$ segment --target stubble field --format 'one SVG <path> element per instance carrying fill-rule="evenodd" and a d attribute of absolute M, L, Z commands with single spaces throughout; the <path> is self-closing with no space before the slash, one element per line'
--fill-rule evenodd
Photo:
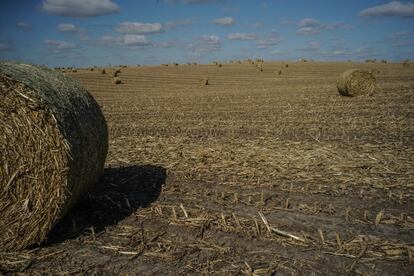
<path fill-rule="evenodd" d="M 117 274 L 194 275 L 201 274 L 252 275 L 345 274 L 368 275 L 413 275 L 414 268 L 414 68 L 403 68 L 401 64 L 296 62 L 283 63 L 265 62 L 262 73 L 249 64 L 156 66 L 123 68 L 120 77 L 123 84 L 113 85 L 110 72 L 82 70 L 66 74 L 77 79 L 92 93 L 102 109 L 108 124 L 110 139 L 106 169 L 100 182 L 53 231 L 45 244 L 23 252 L 0 253 L 0 272 L 14 274 Z M 336 82 L 340 73 L 351 68 L 376 69 L 377 86 L 376 95 L 353 98 L 341 97 L 336 90 Z M 209 85 L 200 85 L 201 79 L 209 79 Z"/>

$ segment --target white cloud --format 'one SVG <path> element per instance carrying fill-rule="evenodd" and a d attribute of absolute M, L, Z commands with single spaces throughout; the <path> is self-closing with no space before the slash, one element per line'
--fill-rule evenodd
<path fill-rule="evenodd" d="M 257 38 L 254 34 L 242 33 L 231 33 L 226 37 L 230 40 L 236 40 L 249 41 L 256 40 Z"/>
<path fill-rule="evenodd" d="M 217 18 L 212 20 L 213 23 L 217 25 L 224 26 L 226 26 L 233 25 L 235 22 L 234 18 L 230 17 L 225 17 L 223 18 Z"/>
<path fill-rule="evenodd" d="M 168 41 L 164 41 L 158 42 L 155 46 L 159 48 L 167 48 L 180 47 L 184 47 L 182 43 L 180 41 L 176 40 L 170 40 Z"/>
<path fill-rule="evenodd" d="M 44 39 L 44 44 L 48 47 L 49 51 L 53 53 L 60 53 L 64 51 L 76 49 L 77 47 L 77 45 L 76 44 L 64 41 L 56 40 L 52 40 L 46 39 L 45 41 Z"/>
<path fill-rule="evenodd" d="M 256 41 L 256 45 L 258 49 L 266 49 L 272 46 L 278 45 L 278 44 L 282 42 L 282 40 L 278 38 L 270 37 L 268 38 L 259 39 Z"/>
<path fill-rule="evenodd" d="M 0 41 L 0 52 L 14 51 L 12 50 L 14 50 L 12 46 L 8 43 L 1 43 Z"/>
<path fill-rule="evenodd" d="M 120 36 L 116 36 L 106 35 L 101 37 L 100 42 L 101 45 L 105 45 L 109 46 L 111 45 L 136 46 L 144 46 L 149 45 L 151 44 L 144 35 L 132 34 L 127 34 Z"/>
<path fill-rule="evenodd" d="M 297 34 L 310 36 L 311 35 L 315 35 L 321 32 L 321 30 L 317 28 L 308 27 L 305 27 L 298 29 Z"/>
<path fill-rule="evenodd" d="M 358 16 L 365 17 L 389 17 L 393 16 L 398 17 L 414 17 L 414 2 L 409 2 L 403 3 L 399 1 L 393 1 L 386 4 L 370 7 L 361 11 Z"/>
<path fill-rule="evenodd" d="M 187 47 L 190 51 L 198 57 L 200 57 L 205 54 L 210 52 L 217 51 L 221 49 L 221 42 L 219 37 L 215 35 L 202 35 L 197 38 L 198 42 L 188 44 Z"/>
<path fill-rule="evenodd" d="M 311 28 L 320 27 L 323 25 L 318 20 L 311 18 L 303 18 L 299 23 L 299 27 L 305 28 L 306 27 Z"/>
<path fill-rule="evenodd" d="M 260 22 L 254 22 L 256 23 L 252 23 L 244 24 L 244 26 L 245 28 L 254 30 L 258 29 L 262 27 L 262 23 Z"/>
<path fill-rule="evenodd" d="M 309 36 L 318 34 L 324 30 L 332 30 L 345 29 L 349 29 L 353 26 L 341 22 L 331 23 L 323 23 L 316 19 L 312 18 L 303 18 L 298 24 L 299 28 L 296 33 L 300 35 L 304 35 Z"/>
<path fill-rule="evenodd" d="M 118 13 L 121 11 L 120 7 L 115 3 L 111 0 L 44 0 L 42 3 L 42 10 L 48 13 L 55 15 L 71 17 L 80 18 L 100 16 Z"/>
<path fill-rule="evenodd" d="M 125 34 L 123 38 L 123 42 L 125 45 L 132 46 L 139 46 L 148 45 L 150 44 L 147 40 L 145 36 L 136 34 Z"/>
<path fill-rule="evenodd" d="M 77 32 L 79 31 L 78 27 L 73 24 L 61 23 L 59 23 L 57 27 L 57 30 L 61 32 Z"/>
<path fill-rule="evenodd" d="M 159 23 L 150 23 L 130 22 L 124 22 L 120 23 L 117 29 L 118 32 L 129 34 L 150 34 L 159 33 L 164 31 L 161 24 Z"/>
<path fill-rule="evenodd" d="M 20 21 L 21 22 L 17 22 L 16 25 L 16 27 L 23 29 L 27 29 L 31 28 L 31 25 L 28 23 Z"/>
<path fill-rule="evenodd" d="M 188 26 L 192 24 L 193 22 L 193 20 L 189 19 L 180 19 L 182 20 L 177 20 L 168 22 L 164 24 L 164 29 L 172 29 L 176 28 L 180 26 Z"/>
<path fill-rule="evenodd" d="M 203 35 L 199 37 L 199 40 L 203 42 L 206 42 L 208 44 L 212 44 L 217 45 L 221 43 L 220 38 L 218 36 L 214 35 Z"/>

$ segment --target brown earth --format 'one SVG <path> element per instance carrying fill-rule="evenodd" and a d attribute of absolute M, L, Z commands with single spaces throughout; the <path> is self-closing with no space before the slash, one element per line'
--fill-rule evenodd
<path fill-rule="evenodd" d="M 246 275 L 351 274 L 360 275 L 414 275 L 414 69 L 397 64 L 290 62 L 288 68 L 282 63 L 265 63 L 262 73 L 249 64 L 159 66 L 122 69 L 120 86 L 112 84 L 111 74 L 102 75 L 99 71 L 80 70 L 68 74 L 80 80 L 95 97 L 102 108 L 107 120 L 110 134 L 110 147 L 105 172 L 97 186 L 51 233 L 48 241 L 40 246 L 21 252 L 0 252 L 0 274 L 85 274 L 108 275 L 120 274 L 163 275 L 207 274 Z M 336 89 L 336 82 L 340 73 L 350 68 L 375 69 L 378 85 L 375 95 L 351 98 L 340 96 Z M 199 86 L 202 79 L 208 79 L 209 85 Z"/>

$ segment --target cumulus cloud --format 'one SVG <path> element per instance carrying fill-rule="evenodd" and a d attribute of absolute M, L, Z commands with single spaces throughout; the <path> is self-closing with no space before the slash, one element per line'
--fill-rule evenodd
<path fill-rule="evenodd" d="M 42 10 L 50 14 L 62 16 L 80 18 L 102 16 L 111 14 L 118 13 L 122 10 L 118 5 L 111 0 L 44 0 L 42 3 Z"/>
<path fill-rule="evenodd" d="M 298 24 L 299 29 L 298 29 L 296 33 L 300 35 L 302 35 L 309 36 L 318 34 L 323 31 L 326 30 L 350 29 L 352 27 L 351 25 L 340 22 L 332 23 L 323 23 L 316 19 L 312 18 L 303 18 Z"/>
<path fill-rule="evenodd" d="M 399 1 L 393 1 L 386 4 L 370 7 L 361 11 L 358 16 L 365 17 L 404 17 L 402 18 L 410 17 L 414 17 L 414 2 L 409 2 L 403 3 Z"/>
<path fill-rule="evenodd" d="M 204 34 L 206 35 L 202 35 L 197 38 L 197 42 L 188 44 L 187 49 L 191 51 L 195 56 L 200 57 L 205 54 L 212 52 L 217 51 L 221 49 L 221 42 L 219 37 L 215 35 L 208 35 Z"/>
<path fill-rule="evenodd" d="M 199 41 L 200 41 L 204 42 L 208 44 L 217 45 L 221 43 L 220 38 L 218 36 L 214 35 L 203 35 L 199 37 Z"/>
<path fill-rule="evenodd" d="M 164 29 L 172 29 L 176 28 L 180 26 L 188 26 L 192 24 L 193 22 L 193 20 L 189 19 L 180 19 L 182 20 L 177 20 L 168 22 L 163 25 Z"/>
<path fill-rule="evenodd" d="M 132 34 L 126 34 L 125 36 L 124 34 L 123 40 L 124 44 L 130 46 L 132 45 L 137 46 L 149 45 L 151 43 L 149 43 L 144 35 Z"/>
<path fill-rule="evenodd" d="M 4 42 L 0 42 L 0 52 L 3 52 L 14 51 L 14 48 L 8 43 Z"/>
<path fill-rule="evenodd" d="M 72 32 L 72 33 L 80 31 L 79 30 L 79 28 L 73 24 L 63 23 L 59 23 L 57 27 L 57 30 L 61 32 Z"/>
<path fill-rule="evenodd" d="M 298 29 L 296 33 L 300 35 L 304 35 L 308 36 L 315 35 L 321 32 L 321 29 L 317 28 L 309 27 L 303 27 L 299 29 Z"/>
<path fill-rule="evenodd" d="M 235 22 L 234 18 L 230 17 L 225 17 L 223 18 L 217 18 L 212 20 L 213 23 L 217 25 L 224 26 L 229 26 L 234 24 Z"/>
<path fill-rule="evenodd" d="M 267 37 L 269 38 L 264 38 L 256 40 L 256 45 L 258 49 L 266 49 L 273 46 L 280 44 L 282 41 L 282 39 L 274 37 Z"/>
<path fill-rule="evenodd" d="M 50 52 L 55 53 L 60 53 L 65 51 L 72 50 L 77 48 L 77 46 L 76 44 L 65 41 L 57 40 L 53 40 L 47 39 L 43 41 L 45 42 L 44 43 L 47 47 Z"/>
<path fill-rule="evenodd" d="M 16 27 L 18 28 L 25 29 L 30 29 L 31 27 L 31 25 L 30 24 L 25 22 L 20 21 L 16 23 Z"/>
<path fill-rule="evenodd" d="M 142 35 L 145 34 L 149 34 L 160 33 L 164 31 L 161 24 L 159 23 L 150 23 L 130 22 L 123 22 L 121 23 L 120 23 L 117 29 L 118 32 L 129 34 L 138 34 Z"/>
<path fill-rule="evenodd" d="M 121 36 L 116 36 L 106 35 L 101 37 L 100 42 L 101 45 L 109 45 L 139 46 L 144 46 L 152 44 L 147 40 L 146 36 L 137 34 L 126 34 Z"/>
<path fill-rule="evenodd" d="M 232 40 L 248 41 L 252 41 L 257 39 L 256 35 L 252 34 L 244 33 L 230 33 L 227 37 L 227 39 Z"/>
<path fill-rule="evenodd" d="M 306 27 L 313 28 L 317 27 L 321 27 L 322 25 L 319 21 L 313 18 L 303 18 L 299 23 L 299 27 L 303 27 L 302 28 Z"/>

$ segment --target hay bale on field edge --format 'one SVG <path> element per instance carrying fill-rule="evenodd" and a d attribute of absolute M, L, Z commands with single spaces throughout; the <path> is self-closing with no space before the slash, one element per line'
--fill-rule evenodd
<path fill-rule="evenodd" d="M 68 211 L 76 202 L 98 179 L 103 169 L 108 148 L 108 135 L 106 123 L 99 106 L 90 94 L 73 79 L 64 75 L 44 67 L 3 61 L 0 65 L 0 120 L 3 124 L 0 139 L 0 150 L 2 154 L 2 163 L 0 167 L 0 246 L 1 250 L 20 250 L 43 241 L 50 230 Z"/>
<path fill-rule="evenodd" d="M 350 69 L 341 74 L 337 84 L 337 88 L 339 93 L 344 96 L 348 96 L 371 95 L 374 93 L 376 85 L 376 80 L 372 73 L 368 71 L 357 69 Z"/>
<path fill-rule="evenodd" d="M 101 74 L 106 74 L 106 70 L 104 69 L 102 69 L 101 72 Z"/>

